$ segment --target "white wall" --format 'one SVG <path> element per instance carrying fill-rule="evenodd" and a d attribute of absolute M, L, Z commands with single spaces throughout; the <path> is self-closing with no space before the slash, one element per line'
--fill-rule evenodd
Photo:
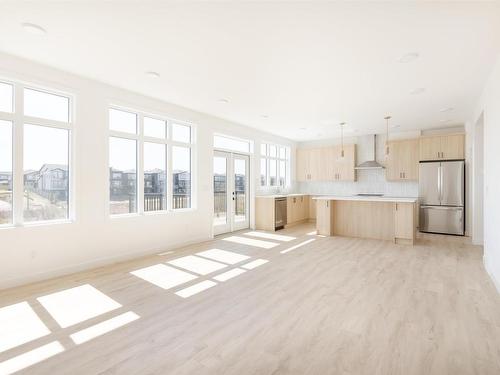
<path fill-rule="evenodd" d="M 476 124 L 483 114 L 484 138 L 484 241 L 484 261 L 485 267 L 495 283 L 500 293 L 500 173 L 500 149 L 499 145 L 500 135 L 500 55 L 487 83 L 469 125 L 470 132 L 474 134 Z M 473 179 L 475 180 L 480 172 L 478 169 L 473 172 Z M 473 181 L 472 186 L 476 186 Z"/>
<path fill-rule="evenodd" d="M 8 55 L 0 54 L 0 77 L 43 86 L 75 94 L 76 110 L 74 128 L 75 136 L 74 185 L 76 221 L 66 224 L 31 226 L 0 229 L 0 288 L 6 287 L 59 275 L 91 267 L 161 251 L 189 243 L 206 240 L 212 238 L 212 225 L 213 205 L 212 180 L 213 132 L 222 133 L 256 141 L 254 150 L 259 150 L 259 140 L 269 141 L 291 146 L 295 156 L 295 144 L 285 139 L 184 108 L 103 84 Z M 108 177 L 107 154 L 107 112 L 109 103 L 119 104 L 132 108 L 192 122 L 197 125 L 197 148 L 194 174 L 197 203 L 197 207 L 191 211 L 111 219 L 104 214 L 108 196 L 106 181 Z M 258 180 L 258 158 L 252 157 L 251 163 L 253 187 Z"/>
<path fill-rule="evenodd" d="M 472 223 L 472 242 L 477 245 L 483 245 L 484 239 L 484 116 L 482 113 L 478 120 L 473 126 L 473 135 L 472 139 L 473 155 L 472 181 L 473 185 L 471 188 L 473 193 L 471 197 L 472 199 L 473 212 Z"/>

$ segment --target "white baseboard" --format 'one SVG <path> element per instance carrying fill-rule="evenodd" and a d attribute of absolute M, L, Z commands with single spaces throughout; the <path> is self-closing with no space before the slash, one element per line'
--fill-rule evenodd
<path fill-rule="evenodd" d="M 486 271 L 490 277 L 498 292 L 500 295 L 500 280 L 496 278 L 494 273 L 493 272 L 492 268 L 491 268 L 487 259 L 484 255 L 483 257 L 483 263 Z"/>
<path fill-rule="evenodd" d="M 203 236 L 203 237 L 193 239 L 189 241 L 164 247 L 139 251 L 134 251 L 112 256 L 95 259 L 81 263 L 55 268 L 48 270 L 30 274 L 29 276 L 22 276 L 8 279 L 0 280 L 0 290 L 42 281 L 75 273 L 85 271 L 104 266 L 126 261 L 145 256 L 152 255 L 190 245 L 210 240 L 211 238 Z"/>

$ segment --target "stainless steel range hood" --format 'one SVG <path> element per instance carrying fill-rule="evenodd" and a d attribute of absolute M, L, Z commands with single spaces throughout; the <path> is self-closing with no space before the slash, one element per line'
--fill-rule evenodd
<path fill-rule="evenodd" d="M 365 160 L 355 167 L 356 170 L 373 170 L 384 169 L 385 167 L 376 161 L 376 135 L 371 135 L 364 137 L 358 141 L 361 147 L 364 152 L 365 156 Z"/>

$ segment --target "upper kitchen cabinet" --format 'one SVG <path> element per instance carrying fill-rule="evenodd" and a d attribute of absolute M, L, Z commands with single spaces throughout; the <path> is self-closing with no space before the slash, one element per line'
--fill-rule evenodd
<path fill-rule="evenodd" d="M 296 173 L 298 181 L 320 181 L 326 179 L 324 176 L 326 171 L 321 169 L 322 149 L 316 148 L 318 149 L 298 149 L 297 152 Z"/>
<path fill-rule="evenodd" d="M 356 172 L 355 168 L 356 164 L 356 144 L 350 144 L 348 145 L 344 145 L 344 155 L 342 158 L 342 146 L 337 146 L 333 147 L 335 156 L 333 166 L 333 176 L 332 180 L 337 181 L 356 181 Z"/>
<path fill-rule="evenodd" d="M 410 139 L 406 140 L 389 141 L 389 153 L 387 157 L 386 168 L 386 179 L 390 181 L 413 180 L 418 180 L 419 148 L 419 139 Z"/>
<path fill-rule="evenodd" d="M 297 181 L 355 181 L 356 175 L 355 171 L 356 157 L 356 149 L 355 145 L 344 145 L 344 157 L 341 156 L 341 146 L 335 146 L 311 149 L 297 149 Z"/>
<path fill-rule="evenodd" d="M 454 134 L 450 135 L 428 136 L 420 138 L 420 161 L 433 160 L 443 160 L 464 159 L 465 155 L 464 145 L 465 139 L 464 134 Z"/>

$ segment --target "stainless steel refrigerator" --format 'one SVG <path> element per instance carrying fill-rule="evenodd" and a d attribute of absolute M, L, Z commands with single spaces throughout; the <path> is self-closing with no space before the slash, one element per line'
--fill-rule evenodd
<path fill-rule="evenodd" d="M 419 227 L 420 231 L 425 232 L 459 235 L 464 235 L 465 225 L 465 162 L 461 160 L 462 161 L 420 162 L 419 167 L 419 186 L 420 214 Z"/>

